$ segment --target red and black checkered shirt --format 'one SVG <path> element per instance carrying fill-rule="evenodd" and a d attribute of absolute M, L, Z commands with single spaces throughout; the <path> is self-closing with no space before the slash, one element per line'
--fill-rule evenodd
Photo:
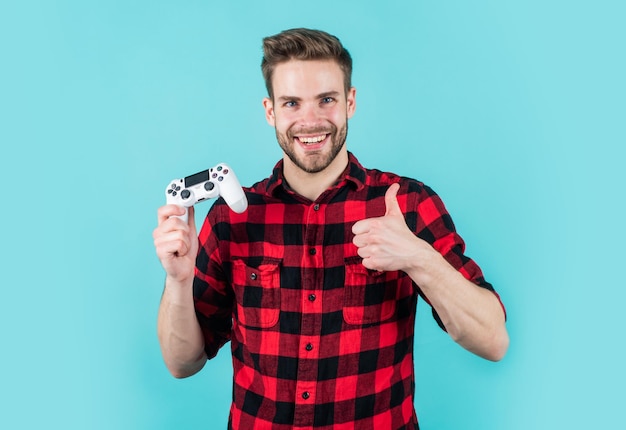
<path fill-rule="evenodd" d="M 244 214 L 236 214 L 220 199 L 211 208 L 199 235 L 200 244 L 194 288 L 197 315 L 203 331 L 207 356 L 212 357 L 230 339 L 234 371 L 233 399 L 228 427 L 236 429 L 418 429 L 414 405 L 413 339 L 416 304 L 421 291 L 404 272 L 375 272 L 364 267 L 353 243 L 352 225 L 357 221 L 385 215 L 384 195 L 390 185 L 399 181 L 398 201 L 410 229 L 418 236 L 431 244 L 468 279 L 492 291 L 475 262 L 464 255 L 464 244 L 442 202 L 433 191 L 418 181 L 362 167 L 351 153 L 349 165 L 337 183 L 312 202 L 292 192 L 282 176 L 282 161 L 277 164 L 271 177 L 246 189 L 249 206 Z"/>

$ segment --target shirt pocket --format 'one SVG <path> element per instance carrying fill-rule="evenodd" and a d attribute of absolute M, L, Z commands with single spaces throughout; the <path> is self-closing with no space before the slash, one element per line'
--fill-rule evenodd
<path fill-rule="evenodd" d="M 361 262 L 360 258 L 354 259 L 346 259 L 345 266 L 345 281 L 343 314 L 346 324 L 359 325 L 371 324 L 383 322 L 393 317 L 396 311 L 396 305 L 398 294 L 400 272 L 395 271 L 389 272 L 380 272 L 367 269 Z"/>
<path fill-rule="evenodd" d="M 236 317 L 238 322 L 247 327 L 268 328 L 277 324 L 280 312 L 280 260 L 271 259 L 263 261 L 260 265 L 253 267 L 248 265 L 242 260 L 234 260 L 233 265 L 233 287 L 236 298 Z"/>

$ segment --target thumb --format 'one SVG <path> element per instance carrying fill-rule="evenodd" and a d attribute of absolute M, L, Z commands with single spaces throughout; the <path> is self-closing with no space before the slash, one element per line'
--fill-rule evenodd
<path fill-rule="evenodd" d="M 403 215 L 399 205 L 397 198 L 397 193 L 400 187 L 399 183 L 395 183 L 390 186 L 386 192 L 385 197 L 385 205 L 386 209 L 385 216 L 390 215 Z"/>

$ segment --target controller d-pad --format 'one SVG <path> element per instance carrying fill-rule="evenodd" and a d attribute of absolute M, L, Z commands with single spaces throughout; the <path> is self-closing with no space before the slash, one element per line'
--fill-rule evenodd
<path fill-rule="evenodd" d="M 210 191 L 214 188 L 215 184 L 207 180 L 204 185 L 205 190 Z"/>
<path fill-rule="evenodd" d="M 173 196 L 177 196 L 178 192 L 179 190 L 180 192 L 181 187 L 175 184 L 172 184 L 170 188 L 167 191 L 167 193 Z"/>

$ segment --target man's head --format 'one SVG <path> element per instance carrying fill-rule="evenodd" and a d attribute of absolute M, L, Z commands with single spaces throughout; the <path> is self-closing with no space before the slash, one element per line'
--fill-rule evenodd
<path fill-rule="evenodd" d="M 263 101 L 267 121 L 275 130 L 277 139 L 285 155 L 285 172 L 297 172 L 338 174 L 335 170 L 343 171 L 348 159 L 345 143 L 347 134 L 347 122 L 355 110 L 355 89 L 350 85 L 351 63 L 350 56 L 335 37 L 320 31 L 303 29 L 289 30 L 264 40 L 265 55 L 262 66 L 269 94 Z"/>
<path fill-rule="evenodd" d="M 351 87 L 352 61 L 350 54 L 342 45 L 338 38 L 323 31 L 301 28 L 282 31 L 284 32 L 263 39 L 263 57 L 261 67 L 269 97 L 274 98 L 273 85 L 272 81 L 274 74 L 275 67 L 290 60 L 331 60 L 336 62 L 343 72 L 345 92 L 347 93 Z"/>

